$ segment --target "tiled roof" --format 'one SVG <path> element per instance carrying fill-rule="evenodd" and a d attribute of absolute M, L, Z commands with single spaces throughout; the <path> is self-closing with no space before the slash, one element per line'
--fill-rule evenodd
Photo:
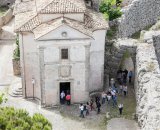
<path fill-rule="evenodd" d="M 86 9 L 85 5 L 83 0 L 36 0 L 32 0 L 25 2 L 20 2 L 20 0 L 16 0 L 15 11 L 15 31 L 32 31 L 42 23 L 39 17 L 38 16 L 39 14 L 44 13 L 62 12 L 66 11 L 66 13 L 80 11 L 86 11 L 84 12 L 85 16 L 85 19 L 83 23 L 77 21 L 71 20 L 71 22 L 68 18 L 68 24 L 71 25 L 80 31 L 80 30 L 85 28 L 86 29 L 82 31 L 84 32 L 88 29 L 93 31 L 103 29 L 109 28 L 107 23 L 104 19 L 102 15 L 102 14 L 95 12 L 92 10 Z M 36 8 L 32 5 L 37 5 Z M 21 7 L 26 7 L 22 9 Z M 43 30 L 39 30 L 42 31 L 43 33 Z M 88 32 L 85 33 L 89 34 Z M 53 29 L 53 27 L 50 28 Z"/>
<path fill-rule="evenodd" d="M 30 31 L 41 23 L 41 22 L 38 17 L 36 12 L 32 11 L 28 11 L 30 12 L 21 13 L 15 16 L 15 31 Z"/>
<path fill-rule="evenodd" d="M 85 4 L 83 0 L 52 0 L 51 2 L 42 9 L 38 9 L 40 10 L 40 13 L 76 13 L 85 12 L 86 8 Z"/>
<path fill-rule="evenodd" d="M 57 19 L 47 23 L 44 23 L 39 26 L 33 30 L 34 36 L 35 34 L 35 39 L 37 39 L 48 33 L 52 31 L 60 26 L 65 25 L 70 26 L 71 28 L 75 28 L 74 29 L 79 31 L 86 35 L 90 36 L 91 38 L 92 36 L 92 30 L 91 30 L 87 28 L 86 27 L 85 25 L 81 23 L 74 20 L 73 20 L 66 18 L 61 18 Z"/>
<path fill-rule="evenodd" d="M 85 25 L 88 26 L 88 27 L 93 29 L 93 31 L 101 29 L 105 29 L 109 27 L 108 22 L 107 23 L 105 19 L 104 19 L 102 14 L 94 11 L 90 9 L 87 9 L 86 13 L 85 14 Z"/>

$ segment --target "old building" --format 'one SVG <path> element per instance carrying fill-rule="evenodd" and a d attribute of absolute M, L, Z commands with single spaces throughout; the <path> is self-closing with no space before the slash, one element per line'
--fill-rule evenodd
<path fill-rule="evenodd" d="M 41 105 L 46 106 L 51 106 L 59 104 L 60 100 L 60 91 L 70 92 L 71 96 L 71 102 L 74 103 L 87 101 L 89 97 L 89 92 L 96 90 L 102 89 L 103 85 L 104 61 L 104 54 L 105 38 L 106 32 L 108 25 L 104 19 L 103 19 L 102 15 L 98 13 L 86 8 L 84 0 L 21 0 L 17 0 L 15 6 L 14 15 L 15 13 L 15 30 L 19 35 L 19 40 L 21 56 L 21 68 L 22 74 L 23 94 L 25 98 L 34 98 L 41 101 Z"/>

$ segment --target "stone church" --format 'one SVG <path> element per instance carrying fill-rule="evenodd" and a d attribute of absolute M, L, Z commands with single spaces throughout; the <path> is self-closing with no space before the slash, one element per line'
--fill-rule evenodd
<path fill-rule="evenodd" d="M 106 33 L 108 25 L 101 14 L 94 11 L 88 8 L 83 0 L 16 0 L 15 5 L 14 13 L 15 17 L 15 31 L 18 35 L 20 48 L 22 81 L 24 98 L 34 98 L 40 101 L 42 106 L 52 106 L 60 104 L 60 94 L 62 91 L 66 92 L 66 91 L 70 92 L 71 96 L 71 103 L 75 103 L 84 102 L 88 101 L 89 97 L 89 93 L 96 90 L 102 89 L 103 85 L 104 62 L 105 40 Z"/>

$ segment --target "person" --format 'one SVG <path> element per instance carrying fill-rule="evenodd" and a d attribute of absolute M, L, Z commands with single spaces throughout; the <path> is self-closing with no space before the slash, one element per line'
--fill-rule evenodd
<path fill-rule="evenodd" d="M 129 83 L 131 83 L 132 79 L 132 71 L 129 71 L 129 75 L 128 73 L 129 79 Z"/>
<path fill-rule="evenodd" d="M 65 100 L 65 94 L 63 90 L 60 95 L 60 100 L 61 104 L 64 104 Z"/>
<path fill-rule="evenodd" d="M 123 92 L 123 87 L 121 83 L 119 86 L 119 90 L 120 90 L 119 92 L 122 96 Z"/>
<path fill-rule="evenodd" d="M 91 99 L 90 102 L 90 109 L 92 112 L 93 108 L 93 99 Z"/>
<path fill-rule="evenodd" d="M 126 69 L 125 68 L 124 72 L 127 77 L 128 74 L 128 70 Z"/>
<path fill-rule="evenodd" d="M 127 87 L 127 86 L 126 84 L 123 88 L 124 96 L 128 95 L 127 94 L 127 90 L 128 92 Z"/>
<path fill-rule="evenodd" d="M 71 95 L 68 93 L 66 97 L 67 105 L 70 105 Z"/>
<path fill-rule="evenodd" d="M 119 104 L 118 106 L 120 115 L 122 115 L 123 108 L 123 104 Z"/>
<path fill-rule="evenodd" d="M 111 94 L 107 94 L 107 97 L 108 105 L 110 105 L 111 98 Z"/>
<path fill-rule="evenodd" d="M 95 98 L 96 104 L 100 101 L 100 99 L 97 95 Z"/>
<path fill-rule="evenodd" d="M 115 96 L 117 95 L 113 96 L 113 107 L 116 107 L 117 105 L 117 96 Z"/>
<path fill-rule="evenodd" d="M 97 114 L 101 113 L 100 112 L 101 105 L 99 101 L 97 103 Z"/>
<path fill-rule="evenodd" d="M 120 84 L 121 82 L 122 74 L 120 69 L 119 71 L 118 69 L 117 74 L 117 80 Z"/>
<path fill-rule="evenodd" d="M 89 115 L 90 106 L 88 102 L 86 104 L 86 116 Z"/>
<path fill-rule="evenodd" d="M 80 117 L 84 118 L 84 108 L 83 104 L 80 104 L 79 108 L 80 110 Z"/>
<path fill-rule="evenodd" d="M 103 91 L 101 95 L 102 99 L 102 104 L 104 104 L 106 99 L 106 93 Z"/>
<path fill-rule="evenodd" d="M 116 92 L 117 91 L 113 90 L 111 92 L 112 100 L 113 98 L 116 94 Z"/>

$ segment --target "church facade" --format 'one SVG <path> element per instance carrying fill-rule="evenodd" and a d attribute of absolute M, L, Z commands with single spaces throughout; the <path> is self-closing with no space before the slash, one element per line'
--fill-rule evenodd
<path fill-rule="evenodd" d="M 34 98 L 41 101 L 41 105 L 45 107 L 50 106 L 58 105 L 60 102 L 60 94 L 63 90 L 66 94 L 68 91 L 71 95 L 71 103 L 75 103 L 84 102 L 88 101 L 89 93 L 96 90 L 102 89 L 103 85 L 104 62 L 105 40 L 106 32 L 108 25 L 101 14 L 87 8 L 83 0 L 24 0 L 26 1 L 17 0 L 15 6 L 14 12 L 15 18 L 15 30 L 19 37 L 20 52 L 21 58 L 21 68 L 22 78 L 23 94 L 25 98 Z"/>

